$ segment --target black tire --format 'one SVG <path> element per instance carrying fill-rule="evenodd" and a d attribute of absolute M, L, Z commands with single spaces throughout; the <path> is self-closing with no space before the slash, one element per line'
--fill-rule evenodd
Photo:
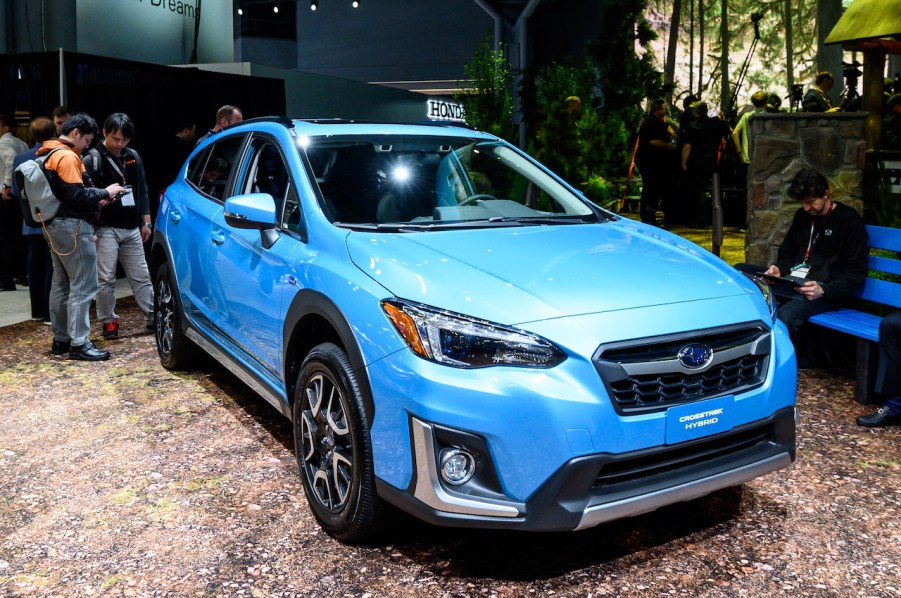
<path fill-rule="evenodd" d="M 164 263 L 157 269 L 154 284 L 155 324 L 155 334 L 157 349 L 161 363 L 166 369 L 180 371 L 191 369 L 196 364 L 197 346 L 185 336 L 182 329 L 182 321 L 183 315 L 178 298 L 177 290 L 172 281 L 169 269 L 168 263 Z"/>
<path fill-rule="evenodd" d="M 331 343 L 323 343 L 314 348 L 305 359 L 298 377 L 293 408 L 295 450 L 306 497 L 312 511 L 322 528 L 330 535 L 345 543 L 356 544 L 372 541 L 387 530 L 392 520 L 392 508 L 377 496 L 369 431 L 370 422 L 362 400 L 358 382 L 345 351 Z"/>

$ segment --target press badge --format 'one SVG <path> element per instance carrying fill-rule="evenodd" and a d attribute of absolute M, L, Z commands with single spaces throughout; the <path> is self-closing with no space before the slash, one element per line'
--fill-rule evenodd
<path fill-rule="evenodd" d="M 121 205 L 129 207 L 135 206 L 135 203 L 132 186 L 126 186 L 124 192 L 121 197 Z"/>
<path fill-rule="evenodd" d="M 810 270 L 810 266 L 806 262 L 802 262 L 802 263 L 794 266 L 789 274 L 793 277 L 800 278 L 806 278 Z"/>

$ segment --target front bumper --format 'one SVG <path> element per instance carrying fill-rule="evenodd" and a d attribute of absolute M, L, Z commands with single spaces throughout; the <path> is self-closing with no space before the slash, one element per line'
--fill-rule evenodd
<path fill-rule="evenodd" d="M 786 467 L 795 459 L 795 409 L 789 406 L 767 418 L 720 434 L 673 446 L 658 447 L 616 455 L 596 454 L 574 458 L 565 464 L 526 502 L 509 501 L 492 486 L 493 471 L 482 472 L 482 481 L 469 487 L 453 488 L 443 483 L 437 473 L 437 456 L 443 444 L 467 442 L 441 433 L 441 428 L 415 418 L 410 419 L 414 464 L 414 476 L 409 486 L 402 490 L 378 480 L 378 491 L 383 498 L 424 520 L 438 525 L 540 531 L 563 531 L 589 528 L 608 521 L 647 512 L 666 505 L 699 497 L 720 489 L 741 484 L 761 475 Z M 489 457 L 484 454 L 481 468 L 493 468 Z M 469 446 L 480 453 L 485 449 Z"/>

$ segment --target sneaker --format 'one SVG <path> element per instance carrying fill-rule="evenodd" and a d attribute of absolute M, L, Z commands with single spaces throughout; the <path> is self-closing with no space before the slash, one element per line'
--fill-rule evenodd
<path fill-rule="evenodd" d="M 100 361 L 108 359 L 110 355 L 109 351 L 98 349 L 92 344 L 90 340 L 86 340 L 83 345 L 71 346 L 68 358 L 71 360 L 96 361 Z"/>
<path fill-rule="evenodd" d="M 118 338 L 119 332 L 119 320 L 114 320 L 104 323 L 103 324 L 102 336 L 106 339 L 114 339 Z"/>

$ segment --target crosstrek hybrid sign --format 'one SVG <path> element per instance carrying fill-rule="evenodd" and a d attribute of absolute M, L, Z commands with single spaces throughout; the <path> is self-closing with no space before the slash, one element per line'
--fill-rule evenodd
<path fill-rule="evenodd" d="M 197 58 L 200 63 L 234 62 L 232 2 L 207 2 L 202 4 L 202 11 L 197 11 L 197 0 L 78 0 L 76 5 L 77 37 L 77 51 L 85 53 L 159 64 L 188 64 L 193 51 L 195 19 L 200 16 L 200 29 L 198 37 Z"/>
<path fill-rule="evenodd" d="M 691 403 L 671 408 L 667 411 L 666 420 L 666 444 L 673 444 L 731 430 L 733 426 L 734 396 L 725 396 L 695 403 Z"/>

